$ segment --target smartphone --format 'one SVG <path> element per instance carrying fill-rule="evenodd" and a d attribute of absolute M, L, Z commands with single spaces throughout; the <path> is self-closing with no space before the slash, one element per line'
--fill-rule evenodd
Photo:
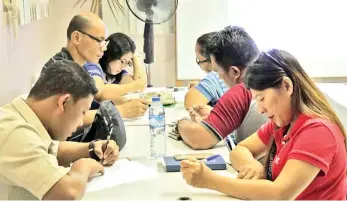
<path fill-rule="evenodd" d="M 185 160 L 191 158 L 193 158 L 199 160 L 204 159 L 206 158 L 215 155 L 212 153 L 198 153 L 194 154 L 178 154 L 174 155 L 175 160 L 179 161 L 181 160 Z"/>

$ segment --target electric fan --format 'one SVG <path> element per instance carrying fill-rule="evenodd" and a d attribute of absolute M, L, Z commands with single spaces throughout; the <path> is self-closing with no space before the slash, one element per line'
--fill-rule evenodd
<path fill-rule="evenodd" d="M 153 24 L 159 24 L 168 21 L 175 13 L 177 8 L 178 0 L 126 0 L 127 5 L 134 16 L 145 23 L 144 32 L 144 48 L 143 48 L 145 55 L 144 64 L 145 62 L 147 77 L 148 87 L 152 87 L 150 76 L 150 66 L 154 61 L 154 41 Z"/>

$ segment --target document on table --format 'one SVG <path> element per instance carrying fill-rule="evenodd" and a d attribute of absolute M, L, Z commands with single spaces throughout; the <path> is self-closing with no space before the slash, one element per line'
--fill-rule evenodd
<path fill-rule="evenodd" d="M 101 176 L 94 178 L 88 183 L 86 191 L 87 192 L 97 191 L 101 190 L 122 184 L 127 183 L 148 179 L 157 176 L 157 171 L 151 168 L 141 164 L 135 161 L 130 161 L 126 159 L 121 159 L 112 166 L 110 167 L 105 167 L 105 174 Z"/>

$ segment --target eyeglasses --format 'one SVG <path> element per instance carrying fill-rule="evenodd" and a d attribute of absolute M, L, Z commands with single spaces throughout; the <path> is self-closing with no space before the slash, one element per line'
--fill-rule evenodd
<path fill-rule="evenodd" d="M 109 41 L 99 39 L 83 31 L 79 30 L 78 31 L 86 35 L 92 39 L 99 43 L 100 48 L 102 48 L 107 47 L 107 46 L 109 43 Z"/>
<path fill-rule="evenodd" d="M 200 66 L 201 63 L 209 62 L 212 60 L 208 59 L 207 59 L 200 61 L 199 60 L 196 56 L 196 63 Z"/>
<path fill-rule="evenodd" d="M 131 67 L 132 66 L 132 62 L 130 61 L 128 62 L 125 60 L 120 59 L 121 62 L 121 66 L 124 68 L 128 66 Z"/>

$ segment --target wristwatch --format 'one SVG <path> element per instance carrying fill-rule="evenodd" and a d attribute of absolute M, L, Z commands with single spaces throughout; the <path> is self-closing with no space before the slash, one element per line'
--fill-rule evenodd
<path fill-rule="evenodd" d="M 88 147 L 89 151 L 89 154 L 90 158 L 91 158 L 97 161 L 100 161 L 100 158 L 96 155 L 94 147 L 95 147 L 95 142 L 98 140 L 94 140 L 90 142 Z"/>

